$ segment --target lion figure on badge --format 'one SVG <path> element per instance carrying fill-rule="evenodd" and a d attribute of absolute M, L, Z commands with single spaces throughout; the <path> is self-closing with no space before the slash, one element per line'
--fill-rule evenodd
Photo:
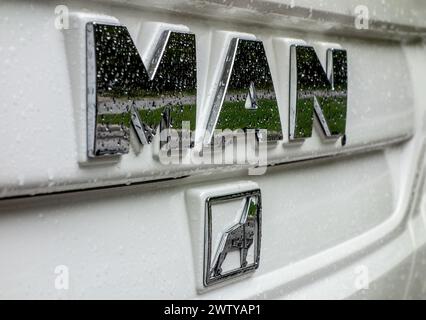
<path fill-rule="evenodd" d="M 245 203 L 240 221 L 226 230 L 223 234 L 221 238 L 211 271 L 211 275 L 215 277 L 222 275 L 222 265 L 224 262 L 228 253 L 234 251 L 239 251 L 240 255 L 240 268 L 243 268 L 247 266 L 247 257 L 249 248 L 251 247 L 254 241 L 256 227 L 257 211 L 257 197 L 249 197 Z"/>

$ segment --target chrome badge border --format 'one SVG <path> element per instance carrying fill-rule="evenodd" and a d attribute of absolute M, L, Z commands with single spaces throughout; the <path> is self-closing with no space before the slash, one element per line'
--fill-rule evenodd
<path fill-rule="evenodd" d="M 261 189 L 254 189 L 248 191 L 206 198 L 205 203 L 204 243 L 204 252 L 203 275 L 203 283 L 204 287 L 209 287 L 212 285 L 216 284 L 248 274 L 255 271 L 259 267 L 261 246 L 262 226 L 262 208 Z M 215 204 L 249 197 L 252 196 L 256 196 L 258 200 L 257 223 L 257 238 L 253 245 L 254 245 L 254 263 L 249 264 L 245 267 L 236 269 L 214 278 L 209 277 L 209 270 L 211 262 L 212 253 L 211 243 L 212 245 L 212 204 Z"/>

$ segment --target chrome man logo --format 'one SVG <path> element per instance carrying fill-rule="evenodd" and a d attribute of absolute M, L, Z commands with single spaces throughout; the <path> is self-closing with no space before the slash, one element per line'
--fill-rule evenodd
<path fill-rule="evenodd" d="M 141 144 L 150 144 L 154 136 L 160 131 L 161 146 L 181 150 L 193 147 L 197 118 L 197 108 L 196 104 L 197 86 L 196 40 L 194 34 L 169 30 L 163 32 L 155 44 L 152 56 L 144 62 L 125 26 L 90 23 L 86 25 L 87 57 L 87 154 L 89 158 L 128 154 L 130 145 L 130 127 L 132 127 Z M 327 50 L 326 67 L 323 67 L 313 47 L 305 45 L 294 45 L 290 47 L 290 70 L 276 70 L 281 73 L 290 71 L 290 85 L 287 116 L 281 114 L 285 106 L 279 104 L 276 94 L 276 86 L 273 82 L 263 42 L 236 38 L 230 41 L 224 62 L 220 67 L 219 80 L 208 114 L 203 116 L 206 120 L 202 129 L 204 133 L 202 143 L 205 147 L 222 140 L 225 134 L 216 132 L 225 130 L 227 135 L 237 132 L 246 134 L 255 130 L 258 141 L 274 142 L 283 140 L 285 131 L 289 143 L 311 137 L 314 120 L 316 115 L 324 139 L 336 139 L 342 137 L 342 146 L 345 142 L 347 103 L 347 55 L 345 50 L 336 48 Z M 283 126 L 280 120 L 288 118 L 288 126 Z M 173 136 L 169 133 L 171 129 L 178 133 Z"/>
<path fill-rule="evenodd" d="M 206 237 L 204 281 L 205 286 L 241 275 L 255 270 L 259 266 L 260 252 L 261 228 L 261 197 L 260 190 L 254 190 L 248 192 L 211 198 L 207 200 L 206 209 Z M 228 221 L 224 222 L 221 218 L 224 212 L 217 212 L 221 210 L 219 204 L 225 202 L 234 201 L 240 204 L 237 214 L 239 218 L 237 223 L 231 223 L 235 216 L 235 212 L 226 212 Z M 217 229 L 224 225 L 229 225 L 221 230 Z M 217 244 L 216 238 L 220 239 Z"/>

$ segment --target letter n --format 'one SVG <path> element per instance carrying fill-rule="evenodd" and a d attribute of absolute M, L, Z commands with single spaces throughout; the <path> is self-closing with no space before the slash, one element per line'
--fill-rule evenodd
<path fill-rule="evenodd" d="M 347 98 L 347 54 L 345 50 L 337 49 L 329 49 L 327 52 L 326 71 L 323 67 L 315 52 L 314 48 L 310 46 L 296 45 L 290 46 L 290 93 L 289 140 L 296 140 L 311 137 L 314 117 L 315 112 L 323 133 L 323 137 L 328 138 L 337 138 L 344 135 L 346 130 Z"/>

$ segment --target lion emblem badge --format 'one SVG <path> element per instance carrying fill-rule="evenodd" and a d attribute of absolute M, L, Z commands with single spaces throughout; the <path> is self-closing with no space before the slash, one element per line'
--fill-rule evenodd
<path fill-rule="evenodd" d="M 261 226 L 261 199 L 259 190 L 252 191 L 239 194 L 212 198 L 208 200 L 207 211 L 207 244 L 208 244 L 206 257 L 207 263 L 207 267 L 205 271 L 205 284 L 206 286 L 216 282 L 235 277 L 253 271 L 258 267 L 260 250 Z M 239 221 L 225 228 L 220 234 L 212 235 L 215 215 L 215 208 L 217 204 L 239 200 L 242 204 L 237 213 L 239 217 Z M 230 254 L 236 254 L 239 256 L 238 263 L 227 260 Z M 220 238 L 219 243 L 213 248 L 213 237 Z M 235 212 L 230 212 L 229 217 L 235 217 Z M 223 268 L 226 263 L 227 267 Z"/>

